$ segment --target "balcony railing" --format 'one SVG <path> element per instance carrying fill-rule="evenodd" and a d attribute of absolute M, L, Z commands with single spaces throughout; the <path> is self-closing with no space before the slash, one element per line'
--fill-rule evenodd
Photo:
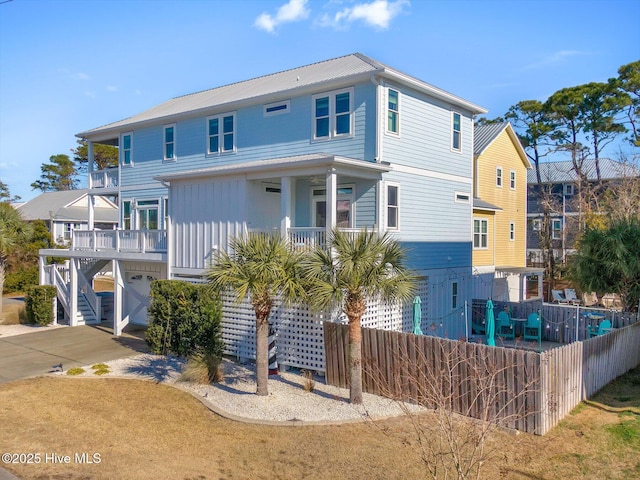
<path fill-rule="evenodd" d="M 325 227 L 293 227 L 288 229 L 288 239 L 290 244 L 297 250 L 302 250 L 304 251 L 311 250 L 317 246 L 323 247 L 326 245 L 327 231 Z M 339 228 L 340 231 L 346 232 L 354 237 L 363 229 L 355 228 Z"/>
<path fill-rule="evenodd" d="M 79 230 L 75 230 L 73 234 L 71 250 L 98 251 L 109 251 L 143 253 L 167 253 L 167 236 L 165 230 L 93 230 L 89 231 Z"/>
<path fill-rule="evenodd" d="M 109 168 L 102 170 L 90 172 L 90 188 L 118 188 L 118 168 L 116 167 L 114 168 Z"/>

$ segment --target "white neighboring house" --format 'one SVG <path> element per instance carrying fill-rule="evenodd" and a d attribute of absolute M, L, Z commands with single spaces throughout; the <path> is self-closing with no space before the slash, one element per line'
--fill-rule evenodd
<path fill-rule="evenodd" d="M 87 189 L 49 192 L 43 193 L 31 200 L 20 205 L 17 209 L 25 220 L 29 221 L 42 220 L 46 222 L 54 241 L 59 244 L 70 244 L 74 230 L 89 230 L 89 197 Z M 118 206 L 105 197 L 93 196 L 94 216 L 94 228 L 101 230 L 112 230 L 118 227 L 119 217 Z"/>

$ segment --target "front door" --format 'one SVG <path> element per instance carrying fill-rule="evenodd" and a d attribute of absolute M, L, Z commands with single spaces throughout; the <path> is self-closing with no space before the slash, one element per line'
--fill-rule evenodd
<path fill-rule="evenodd" d="M 149 201 L 138 201 L 138 230 L 158 230 L 158 200 L 151 200 Z"/>
<path fill-rule="evenodd" d="M 342 186 L 337 189 L 336 216 L 336 226 L 342 228 L 351 228 L 354 224 L 353 213 L 354 187 L 350 186 Z M 325 189 L 314 189 L 312 193 L 313 203 L 312 217 L 314 227 L 326 227 L 326 222 L 327 218 L 326 213 L 327 206 Z"/>

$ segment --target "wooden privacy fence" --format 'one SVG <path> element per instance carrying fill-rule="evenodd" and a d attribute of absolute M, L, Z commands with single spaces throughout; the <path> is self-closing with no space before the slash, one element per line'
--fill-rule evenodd
<path fill-rule="evenodd" d="M 489 421 L 525 432 L 544 435 L 576 406 L 612 380 L 640 364 L 640 322 L 583 342 L 576 342 L 541 353 L 455 341 L 434 337 L 362 328 L 363 391 L 396 399 L 413 401 L 431 408 L 445 408 L 465 416 Z M 326 383 L 348 389 L 348 325 L 324 322 Z"/>

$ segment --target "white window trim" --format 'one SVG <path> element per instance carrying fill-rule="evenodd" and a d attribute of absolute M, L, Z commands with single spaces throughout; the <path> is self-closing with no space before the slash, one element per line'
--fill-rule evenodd
<path fill-rule="evenodd" d="M 349 138 L 354 136 L 354 88 L 352 87 L 318 94 L 312 96 L 312 108 L 311 112 L 312 130 L 312 142 L 321 142 L 336 139 Z M 350 133 L 346 134 L 336 134 L 336 123 L 335 100 L 336 96 L 342 93 L 349 93 L 349 105 Z M 316 132 L 316 117 L 315 113 L 316 109 L 316 99 L 322 98 L 325 97 L 329 97 L 329 135 L 326 137 L 317 137 Z"/>
<path fill-rule="evenodd" d="M 574 185 L 571 183 L 567 183 L 563 185 L 564 193 L 565 196 L 573 196 L 574 194 Z"/>
<path fill-rule="evenodd" d="M 562 238 L 563 224 L 563 222 L 561 218 L 555 218 L 557 219 L 552 219 L 551 224 L 551 236 L 553 240 L 558 240 Z M 559 229 L 555 229 L 555 225 L 559 223 L 560 227 Z"/>
<path fill-rule="evenodd" d="M 489 250 L 489 224 L 488 219 L 479 217 L 473 217 L 472 232 L 473 237 L 472 240 L 472 244 L 473 250 Z M 475 244 L 475 238 L 476 234 L 475 229 L 475 221 L 480 221 L 480 232 L 478 233 L 480 240 L 480 246 L 476 247 Z M 482 234 L 482 227 L 483 221 L 487 226 L 487 232 Z M 484 235 L 486 238 L 486 246 L 482 246 L 482 238 Z"/>
<path fill-rule="evenodd" d="M 532 227 L 533 231 L 539 232 L 542 228 L 542 220 L 540 219 L 533 219 L 532 223 Z"/>
<path fill-rule="evenodd" d="M 350 208 L 351 216 L 348 228 L 355 228 L 356 220 L 356 205 L 355 201 L 356 197 L 356 188 L 355 184 L 337 184 L 337 190 L 344 188 L 352 188 L 352 194 L 339 194 L 336 190 L 336 201 L 349 199 L 350 203 Z M 310 188 L 311 202 L 311 215 L 312 225 L 316 226 L 316 208 L 315 204 L 319 201 L 326 201 L 327 195 L 314 195 L 314 191 L 319 190 L 326 190 L 325 186 L 318 186 Z"/>
<path fill-rule="evenodd" d="M 452 152 L 458 153 L 462 153 L 462 125 L 463 115 L 456 111 L 451 111 L 450 124 L 450 148 Z M 459 140 L 459 148 L 454 148 L 454 121 L 455 115 L 460 115 L 460 121 Z"/>
<path fill-rule="evenodd" d="M 401 209 L 400 211 L 401 197 L 401 187 L 400 183 L 392 182 L 385 182 L 384 185 L 384 222 L 385 230 L 396 232 L 401 231 L 400 226 L 400 217 Z M 388 222 L 388 210 L 389 206 L 388 201 L 388 187 L 397 187 L 397 227 L 389 227 Z"/>
<path fill-rule="evenodd" d="M 511 221 L 509 225 L 509 241 L 513 242 L 516 238 L 515 226 L 515 222 Z"/>
<path fill-rule="evenodd" d="M 176 124 L 176 123 L 163 125 L 163 140 L 162 144 L 163 148 L 163 162 L 173 162 L 177 160 L 177 131 Z M 166 132 L 168 128 L 173 128 L 173 142 L 166 142 Z M 166 157 L 166 148 L 168 143 L 173 143 L 173 157 Z"/>
<path fill-rule="evenodd" d="M 468 192 L 455 191 L 454 195 L 454 199 L 455 203 L 457 203 L 470 204 L 471 200 L 471 194 Z M 467 197 L 465 198 L 460 198 L 462 197 Z"/>
<path fill-rule="evenodd" d="M 454 310 L 460 307 L 457 306 L 461 303 L 459 302 L 460 296 L 460 282 L 457 280 L 452 280 L 450 284 L 450 304 L 451 310 Z M 456 285 L 456 291 L 454 296 L 454 294 L 454 285 Z M 455 306 L 454 303 L 454 297 L 455 299 Z"/>
<path fill-rule="evenodd" d="M 502 167 L 500 166 L 496 166 L 496 170 L 495 183 L 496 187 L 501 188 L 503 187 L 504 181 L 504 171 Z M 498 182 L 498 179 L 500 179 L 500 182 Z M 498 176 L 498 172 L 500 173 Z"/>
<path fill-rule="evenodd" d="M 391 87 L 386 87 L 385 92 L 385 133 L 392 136 L 400 137 L 401 127 L 401 120 L 402 116 L 401 109 L 401 103 L 402 105 L 401 97 L 402 95 L 400 89 L 390 86 Z M 389 130 L 388 116 L 389 112 L 389 93 L 390 89 L 398 93 L 398 104 L 396 112 L 397 114 L 397 132 Z"/>
<path fill-rule="evenodd" d="M 236 153 L 237 149 L 237 112 L 233 111 L 234 112 L 229 112 L 213 115 L 206 117 L 206 123 L 205 127 L 206 131 L 206 147 L 205 145 L 206 156 L 213 156 L 226 155 Z M 223 150 L 224 140 L 223 122 L 224 118 L 229 116 L 233 117 L 233 148 L 230 150 Z M 210 145 L 209 122 L 212 119 L 218 119 L 218 152 L 213 152 L 209 150 Z"/>
<path fill-rule="evenodd" d="M 510 189 L 512 190 L 516 190 L 516 183 L 517 179 L 516 175 L 516 171 L 512 170 L 510 170 L 510 175 L 509 179 L 510 183 Z"/>
<path fill-rule="evenodd" d="M 161 225 L 161 219 L 162 209 L 164 204 L 163 197 L 151 197 L 147 198 L 136 198 L 134 203 L 132 201 L 132 218 L 136 217 L 135 218 L 136 223 L 135 230 L 140 230 L 140 212 L 143 210 L 149 210 L 153 209 L 153 204 L 145 205 L 140 205 L 140 202 L 155 202 L 155 209 L 157 212 L 157 229 L 160 229 Z M 134 206 L 135 208 L 135 215 L 134 212 Z"/>
<path fill-rule="evenodd" d="M 134 230 L 135 227 L 134 222 L 135 214 L 134 216 L 135 206 L 135 198 L 128 198 L 126 199 L 122 199 L 122 205 L 121 209 L 122 213 L 121 218 L 121 225 L 123 230 Z M 128 202 L 129 204 L 129 229 L 125 228 L 125 211 L 124 204 Z"/>
<path fill-rule="evenodd" d="M 121 134 L 120 141 L 120 145 L 122 145 L 122 149 L 120 150 L 120 154 L 121 158 L 120 165 L 127 168 L 132 167 L 134 163 L 133 156 L 133 132 L 126 132 Z M 130 153 L 129 158 L 130 156 L 130 162 L 127 164 L 124 163 L 125 154 L 124 145 L 124 137 L 129 135 L 130 139 L 130 148 L 128 149 Z"/>
<path fill-rule="evenodd" d="M 266 117 L 275 116 L 290 113 L 290 100 L 283 101 L 277 102 L 263 105 L 263 116 Z M 273 111 L 267 111 L 275 107 L 280 107 L 284 107 Z"/>

